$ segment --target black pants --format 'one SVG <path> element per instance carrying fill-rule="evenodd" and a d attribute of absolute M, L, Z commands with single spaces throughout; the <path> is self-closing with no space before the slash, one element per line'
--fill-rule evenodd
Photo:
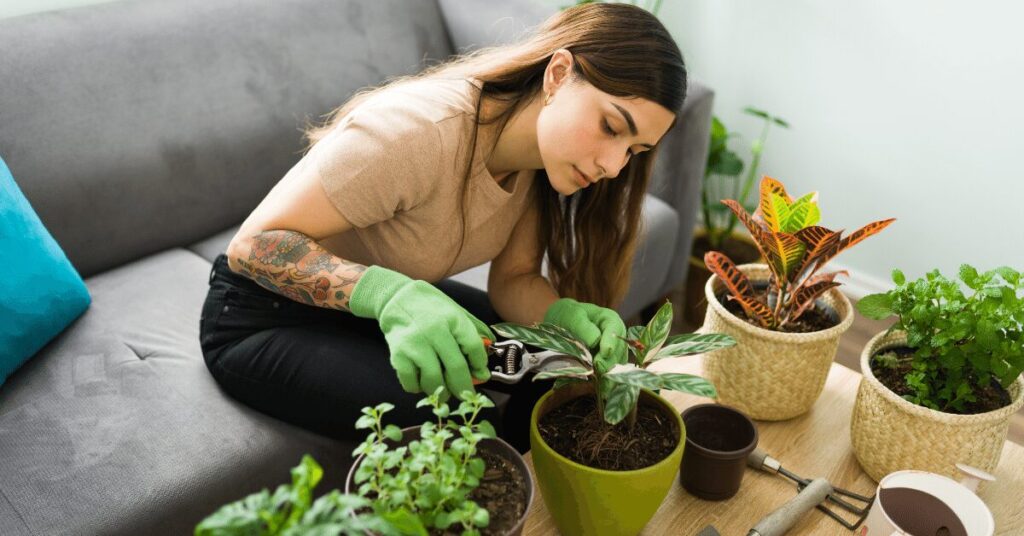
<path fill-rule="evenodd" d="M 389 348 L 376 320 L 356 317 L 350 313 L 302 304 L 263 288 L 250 279 L 230 271 L 225 254 L 216 258 L 210 276 L 210 288 L 200 319 L 200 341 L 206 363 L 216 381 L 228 395 L 257 410 L 287 422 L 333 438 L 363 440 L 368 432 L 353 428 L 362 408 L 389 401 L 396 408 L 384 416 L 384 423 L 407 427 L 435 419 L 429 409 L 414 407 L 425 395 L 404 392 L 389 361 Z M 523 453 L 529 448 L 529 417 L 536 400 L 551 387 L 548 381 L 532 382 L 527 378 L 514 386 L 491 381 L 482 390 L 498 402 L 498 407 L 482 413 L 506 440 Z M 437 282 L 436 287 L 488 325 L 502 322 L 484 292 L 450 279 Z"/>

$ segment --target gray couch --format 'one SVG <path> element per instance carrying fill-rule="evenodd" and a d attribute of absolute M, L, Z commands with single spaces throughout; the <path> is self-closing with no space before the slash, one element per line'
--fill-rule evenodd
<path fill-rule="evenodd" d="M 270 2 L 231 0 L 136 0 L 0 20 L 0 151 L 26 196 L 86 281 L 94 303 L 87 312 L 13 375 L 0 390 L 0 535 L 183 534 L 218 506 L 260 489 L 283 483 L 304 452 L 312 455 L 326 468 L 321 492 L 341 485 L 352 447 L 259 414 L 224 396 L 205 368 L 198 343 L 198 321 L 213 257 L 223 250 L 240 222 L 299 157 L 301 124 L 332 109 L 358 88 L 422 68 L 424 59 L 440 60 L 480 39 L 468 29 L 497 14 L 483 4 L 426 0 L 277 0 Z M 686 256 L 706 145 L 712 94 L 693 82 L 680 125 L 665 140 L 645 216 L 649 230 L 636 261 L 633 289 L 621 312 L 629 317 L 685 278 Z M 458 278 L 484 288 L 486 266 Z M 545 13 L 521 6 L 519 20 L 539 20 Z"/>

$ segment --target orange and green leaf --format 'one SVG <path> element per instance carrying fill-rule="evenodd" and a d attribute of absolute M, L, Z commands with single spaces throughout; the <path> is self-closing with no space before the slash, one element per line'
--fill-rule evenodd
<path fill-rule="evenodd" d="M 800 266 L 807 247 L 793 234 L 779 232 L 769 233 L 769 239 L 766 258 L 775 276 L 780 282 L 785 281 L 790 282 L 798 266 Z"/>
<path fill-rule="evenodd" d="M 796 237 L 807 246 L 807 251 L 800 266 L 796 273 L 801 274 L 817 260 L 824 257 L 830 257 L 834 249 L 837 248 L 841 240 L 841 231 L 833 231 L 824 227 L 818 226 L 812 226 L 800 230 L 795 233 Z"/>
<path fill-rule="evenodd" d="M 843 238 L 832 253 L 826 257 L 822 257 L 818 264 L 818 268 L 822 266 L 841 252 L 847 249 L 882 230 L 893 222 L 895 218 L 877 221 L 864 226 L 848 236 Z"/>
<path fill-rule="evenodd" d="M 767 305 L 757 300 L 754 296 L 752 287 L 746 275 L 741 272 L 729 258 L 719 252 L 712 251 L 705 253 L 704 262 L 708 269 L 719 277 L 728 290 L 733 299 L 740 303 L 749 318 L 756 320 L 762 327 L 769 328 L 774 326 L 776 322 L 773 314 Z"/>
<path fill-rule="evenodd" d="M 795 321 L 807 310 L 812 306 L 814 302 L 820 295 L 834 287 L 842 286 L 840 283 L 828 280 L 823 280 L 816 283 L 808 285 L 803 285 L 796 291 L 791 299 L 791 308 L 794 312 L 787 317 L 787 322 Z M 828 274 L 834 277 L 836 274 Z"/>
<path fill-rule="evenodd" d="M 752 218 L 750 214 L 735 200 L 728 199 L 722 201 L 737 217 L 741 223 L 743 223 L 750 233 L 752 238 L 762 257 L 767 258 L 766 250 L 769 232 L 761 223 Z"/>

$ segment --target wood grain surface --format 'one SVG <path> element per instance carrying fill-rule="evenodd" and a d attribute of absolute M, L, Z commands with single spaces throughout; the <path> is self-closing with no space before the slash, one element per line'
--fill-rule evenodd
<path fill-rule="evenodd" d="M 833 485 L 867 496 L 874 495 L 876 483 L 861 471 L 852 450 L 849 433 L 852 410 L 861 375 L 839 364 L 833 364 L 824 391 L 809 413 L 785 422 L 758 422 L 759 446 L 780 462 L 784 468 L 804 478 L 824 477 Z M 723 536 L 744 535 L 763 517 L 794 496 L 797 487 L 784 477 L 747 469 L 739 493 L 727 501 L 711 502 L 692 497 L 675 481 L 667 497 L 654 517 L 641 534 L 648 535 L 695 535 L 707 525 L 714 525 Z M 982 487 L 979 495 L 993 511 L 998 535 L 1024 535 L 1024 447 L 1008 441 L 995 474 L 997 481 Z M 819 511 L 813 509 L 788 534 L 849 536 L 853 533 Z M 524 529 L 526 535 L 558 535 L 557 531 L 538 491 Z M 699 357 L 666 359 L 656 364 L 658 369 L 701 374 Z M 680 410 L 708 399 L 672 392 L 663 392 L 664 396 Z M 527 459 L 532 471 L 532 461 L 528 454 Z"/>

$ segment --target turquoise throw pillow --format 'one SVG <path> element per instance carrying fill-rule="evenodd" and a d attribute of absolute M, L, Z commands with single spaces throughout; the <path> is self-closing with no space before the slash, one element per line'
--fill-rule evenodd
<path fill-rule="evenodd" d="M 82 314 L 92 302 L 85 284 L 60 247 L 46 229 L 15 182 L 4 161 L 0 158 L 0 387 L 7 377 Z"/>

